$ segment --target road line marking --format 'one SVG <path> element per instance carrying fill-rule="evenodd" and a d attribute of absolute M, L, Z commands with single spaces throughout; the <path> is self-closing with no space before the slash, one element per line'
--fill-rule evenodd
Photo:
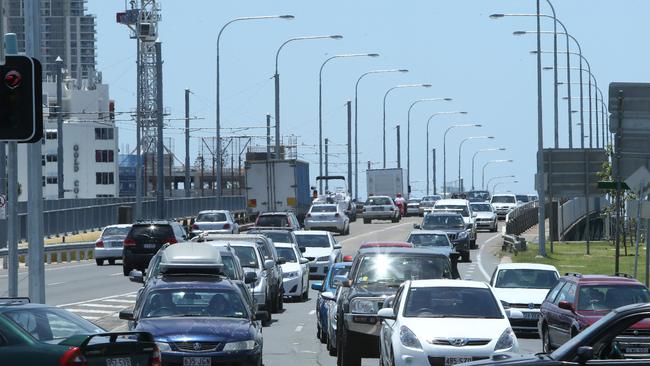
<path fill-rule="evenodd" d="M 46 267 L 45 270 L 46 272 L 60 270 L 72 268 L 84 267 L 89 266 L 95 266 L 95 262 L 91 264 L 84 264 L 76 265 L 66 266 L 51 268 Z M 19 274 L 27 274 L 29 269 L 25 269 L 21 271 L 19 269 Z M 0 275 L 0 278 L 7 278 L 9 274 L 2 274 L 4 275 Z M 19 268 L 22 269 L 24 268 Z"/>
<path fill-rule="evenodd" d="M 53 286 L 63 284 L 66 282 L 55 282 L 53 283 L 47 284 L 47 286 Z"/>
<path fill-rule="evenodd" d="M 89 316 L 82 316 L 84 319 L 89 320 L 97 320 L 101 319 L 101 317 Z"/>
<path fill-rule="evenodd" d="M 484 249 L 486 248 L 488 243 L 497 238 L 501 235 L 500 234 L 496 234 L 485 241 L 481 246 L 481 247 L 477 256 L 478 266 L 480 271 L 483 275 L 486 281 L 487 281 L 491 278 L 487 271 L 485 269 L 483 265 L 481 260 Z"/>
<path fill-rule="evenodd" d="M 300 325 L 295 328 L 295 332 L 301 332 L 303 328 L 303 327 L 304 326 Z"/>
<path fill-rule="evenodd" d="M 95 302 L 122 297 L 137 297 L 136 292 L 130 292 L 128 293 L 118 294 L 105 297 L 86 300 L 72 303 L 56 305 L 58 307 L 72 306 L 86 303 Z"/>
<path fill-rule="evenodd" d="M 115 312 L 113 311 L 102 310 L 88 309 L 68 308 L 65 309 L 65 310 L 77 313 L 81 313 L 98 314 L 112 314 Z"/>
<path fill-rule="evenodd" d="M 131 304 L 135 303 L 135 300 L 131 300 L 115 299 L 105 299 L 104 302 L 115 302 L 120 303 Z"/>
<path fill-rule="evenodd" d="M 121 305 L 97 304 L 95 304 L 89 303 L 87 304 L 79 304 L 79 306 L 89 307 L 104 308 L 109 308 L 122 309 L 125 307 Z"/>
<path fill-rule="evenodd" d="M 123 275 L 123 272 L 116 272 L 118 273 L 114 273 L 109 276 L 114 276 Z"/>
<path fill-rule="evenodd" d="M 309 315 L 314 315 L 316 312 L 316 310 L 311 310 L 309 313 Z"/>

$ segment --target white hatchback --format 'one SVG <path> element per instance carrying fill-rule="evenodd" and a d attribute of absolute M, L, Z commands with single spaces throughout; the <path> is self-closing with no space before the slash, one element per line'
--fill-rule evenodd
<path fill-rule="evenodd" d="M 297 299 L 305 301 L 308 299 L 309 285 L 309 260 L 303 257 L 297 245 L 292 243 L 274 243 L 279 257 L 284 259 L 285 263 L 281 265 L 283 274 L 283 280 L 284 296 L 288 296 Z"/>
<path fill-rule="evenodd" d="M 506 352 L 518 352 L 518 341 L 510 326 L 506 312 L 487 284 L 481 282 L 458 280 L 419 280 L 402 283 L 394 298 L 388 298 L 378 314 L 382 321 L 380 348 L 380 365 L 451 365 L 485 359 L 495 353 Z"/>

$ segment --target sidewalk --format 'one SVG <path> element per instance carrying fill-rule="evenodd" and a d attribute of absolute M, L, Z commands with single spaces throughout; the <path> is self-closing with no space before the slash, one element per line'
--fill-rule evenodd
<path fill-rule="evenodd" d="M 539 233 L 539 229 L 537 224 L 536 224 L 530 228 L 520 235 L 520 236 L 524 238 L 529 242 L 538 243 Z M 549 225 L 549 221 L 547 218 L 545 221 L 545 237 L 548 238 L 550 234 Z"/>

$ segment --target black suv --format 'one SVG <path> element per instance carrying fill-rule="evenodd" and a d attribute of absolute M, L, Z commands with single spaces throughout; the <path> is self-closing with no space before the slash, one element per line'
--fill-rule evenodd
<path fill-rule="evenodd" d="M 453 245 L 456 252 L 460 253 L 464 262 L 470 262 L 470 235 L 471 229 L 467 228 L 461 214 L 452 212 L 442 211 L 434 212 L 436 211 L 425 214 L 422 223 L 413 225 L 415 229 L 432 230 L 444 231 Z"/>
<path fill-rule="evenodd" d="M 382 326 L 376 314 L 384 305 L 384 299 L 395 294 L 400 285 L 406 280 L 419 279 L 450 279 L 459 277 L 457 269 L 447 256 L 424 249 L 393 247 L 373 247 L 360 250 L 356 256 L 347 277 L 334 277 L 342 283 L 337 298 L 337 337 L 336 335 L 338 365 L 342 366 L 359 365 L 362 357 L 378 358 L 379 354 L 379 332 Z"/>
<path fill-rule="evenodd" d="M 187 240 L 188 236 L 182 225 L 174 221 L 164 221 L 137 221 L 131 228 L 124 241 L 123 258 L 123 274 L 127 277 L 132 269 L 137 269 L 144 272 L 151 259 L 163 245 L 168 243 L 173 244 Z"/>

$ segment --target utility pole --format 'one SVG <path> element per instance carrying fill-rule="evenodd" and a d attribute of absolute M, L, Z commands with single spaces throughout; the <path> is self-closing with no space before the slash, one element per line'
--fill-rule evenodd
<path fill-rule="evenodd" d="M 156 169 L 157 173 L 156 197 L 157 205 L 157 217 L 162 220 L 166 217 L 165 213 L 164 190 L 164 161 L 163 120 L 163 84 L 161 46 L 161 42 L 155 42 L 156 62 L 156 85 L 157 92 L 156 97 L 157 111 L 156 115 L 157 119 L 157 134 L 156 161 L 157 165 Z"/>
<path fill-rule="evenodd" d="M 325 153 L 324 162 L 325 176 L 329 176 L 328 169 L 328 163 L 329 159 L 328 151 L 329 139 L 325 137 L 324 142 L 324 147 Z M 329 190 L 328 184 L 329 180 L 325 180 L 325 191 Z"/>
<path fill-rule="evenodd" d="M 63 117 L 62 108 L 63 110 L 62 101 L 62 71 L 63 61 L 61 57 L 57 57 L 56 62 L 57 67 L 56 70 L 56 78 L 57 86 L 56 84 L 57 104 L 57 174 L 58 196 L 59 200 L 64 198 L 64 183 L 63 170 L 64 164 L 63 141 Z"/>
<path fill-rule="evenodd" d="M 347 169 L 348 174 L 347 178 L 348 180 L 347 184 L 348 188 L 348 192 L 352 198 L 352 119 L 351 106 L 351 102 L 349 99 L 347 102 L 347 119 L 348 141 L 347 145 L 348 167 L 348 171 Z M 358 195 L 356 191 L 354 193 Z"/>
<path fill-rule="evenodd" d="M 437 194 L 436 189 L 436 148 L 432 149 L 433 173 L 433 193 L 434 195 Z"/>
<path fill-rule="evenodd" d="M 28 250 L 29 277 L 28 292 L 31 301 L 35 303 L 45 303 L 44 249 L 43 207 L 42 178 L 42 165 L 38 163 L 27 164 L 28 168 L 28 233 L 27 237 L 30 244 Z M 41 56 L 41 0 L 36 0 L 24 2 L 25 26 L 25 50 L 27 55 L 40 60 Z M 28 145 L 28 162 L 39 162 L 42 158 L 42 145 L 40 141 Z"/>
<path fill-rule="evenodd" d="M 17 142 L 8 142 L 8 149 L 7 174 L 8 179 L 7 212 L 7 239 L 8 255 L 7 259 L 8 263 L 8 291 L 7 293 L 9 297 L 18 297 L 18 274 L 19 264 L 18 247 L 19 227 L 17 206 L 18 186 L 17 175 L 18 177 L 17 148 Z M 17 54 L 17 39 L 15 33 L 9 33 L 4 36 L 6 50 L 7 54 L 13 55 Z"/>
<path fill-rule="evenodd" d="M 537 105 L 538 117 L 538 139 L 537 162 L 537 188 L 539 201 L 538 216 L 538 233 L 539 255 L 546 258 L 545 237 L 545 207 L 546 203 L 545 194 L 545 182 L 543 168 L 543 117 L 542 92 L 541 40 L 540 7 L 540 0 L 537 0 L 536 5 L 537 15 L 536 19 L 537 33 L 537 91 L 538 101 Z"/>
<path fill-rule="evenodd" d="M 401 147 L 400 130 L 400 126 L 398 123 L 396 127 L 397 137 L 397 168 L 401 168 Z"/>
<path fill-rule="evenodd" d="M 189 146 L 190 142 L 190 102 L 189 98 L 190 94 L 190 90 L 185 88 L 185 178 L 184 183 L 185 193 L 185 197 L 191 197 L 191 190 L 190 167 L 190 150 Z"/>

